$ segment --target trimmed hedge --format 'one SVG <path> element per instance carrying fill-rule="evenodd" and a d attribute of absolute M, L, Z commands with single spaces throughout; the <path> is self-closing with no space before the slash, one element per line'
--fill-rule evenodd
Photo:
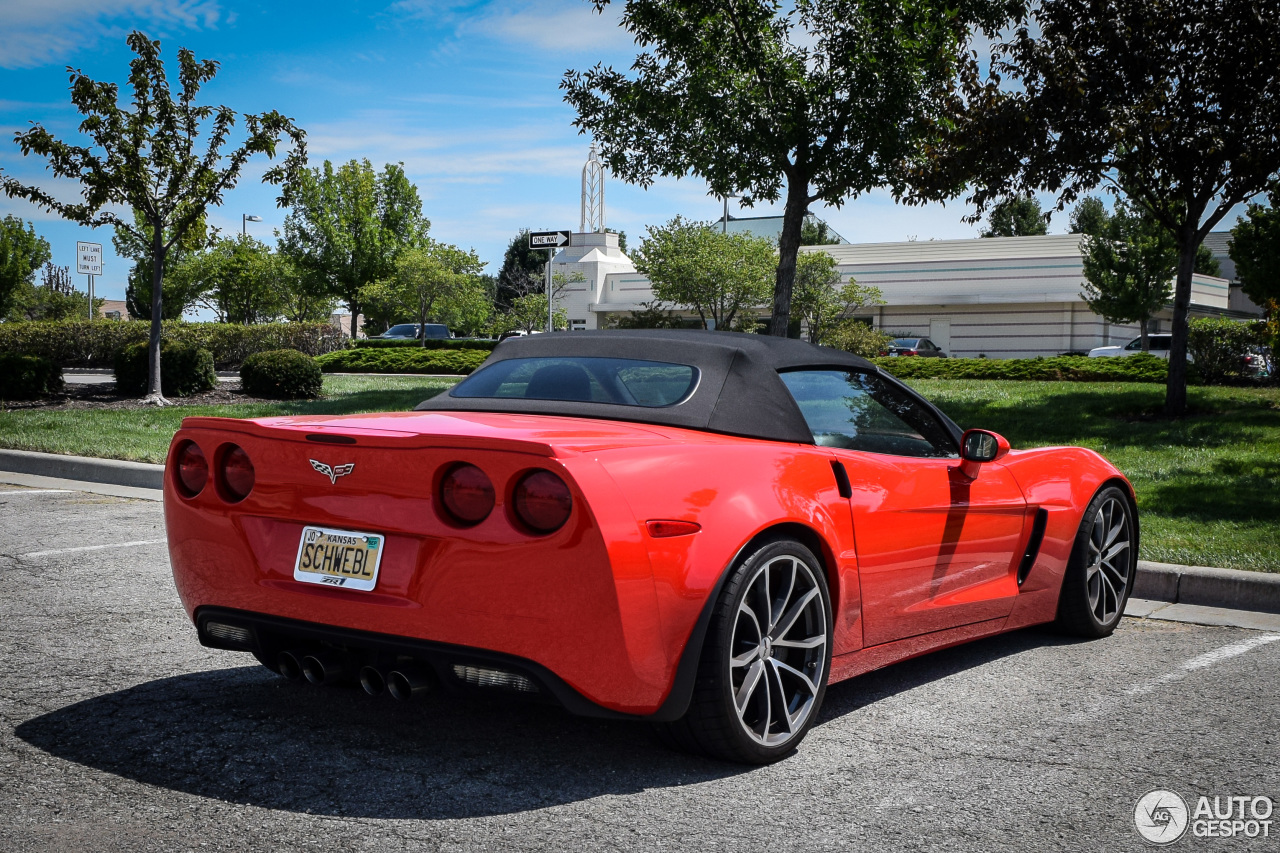
<path fill-rule="evenodd" d="M 1147 354 L 1138 354 L 1133 356 L 1092 358 L 1085 356 L 1065 356 L 1018 359 L 887 357 L 872 359 L 876 364 L 899 378 L 948 378 L 1012 380 L 1166 382 L 1168 367 L 1166 360 Z"/>
<path fill-rule="evenodd" d="M 23 355 L 10 352 L 0 352 L 0 400 L 24 400 L 45 398 L 61 391 L 64 386 L 61 367 L 49 359 L 28 355 Z"/>
<path fill-rule="evenodd" d="M 1201 318 L 1190 321 L 1188 332 L 1188 350 L 1205 384 L 1222 384 L 1243 379 L 1246 359 L 1252 347 L 1263 342 L 1259 331 L 1249 324 L 1222 318 Z"/>
<path fill-rule="evenodd" d="M 186 343 L 161 340 L 161 389 L 164 396 L 183 396 L 211 390 L 218 384 L 213 358 L 209 350 Z M 117 353 L 113 363 L 117 392 L 127 394 L 144 394 L 147 388 L 148 372 L 148 343 L 142 342 L 126 346 Z"/>
<path fill-rule="evenodd" d="M 0 351 L 44 357 L 63 367 L 112 367 L 115 354 L 126 346 L 149 340 L 150 321 L 103 320 L 0 323 Z M 162 340 L 193 344 L 210 352 L 218 369 L 234 369 L 251 353 L 281 349 L 294 349 L 312 356 L 346 348 L 350 341 L 339 329 L 328 323 L 282 323 L 247 325 L 167 321 L 163 323 Z"/>
<path fill-rule="evenodd" d="M 440 350 L 396 347 L 392 348 L 360 348 L 319 355 L 315 360 L 324 372 L 449 374 L 462 375 L 471 373 L 490 355 L 489 351 L 474 349 L 452 349 Z"/>
<path fill-rule="evenodd" d="M 402 340 L 394 339 L 386 340 L 374 338 L 353 340 L 353 346 L 358 349 L 371 349 L 409 347 L 416 347 L 420 349 L 473 349 L 491 351 L 497 346 L 497 341 L 476 340 L 468 339 L 427 339 L 425 348 L 421 341 L 414 339 Z"/>
<path fill-rule="evenodd" d="M 245 359 L 240 371 L 242 391 L 257 396 L 279 399 L 317 398 L 322 389 L 322 376 L 320 367 L 312 357 L 291 349 L 283 349 L 252 354 Z"/>

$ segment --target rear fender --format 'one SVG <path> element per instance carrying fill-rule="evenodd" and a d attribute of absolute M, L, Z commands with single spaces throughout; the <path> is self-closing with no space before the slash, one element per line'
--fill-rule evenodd
<path fill-rule="evenodd" d="M 829 455 L 810 447 L 745 441 L 664 449 L 616 450 L 597 457 L 624 497 L 648 556 L 666 656 L 682 662 L 681 670 L 701 652 L 701 634 L 713 603 L 730 569 L 760 538 L 777 533 L 793 536 L 812 548 L 826 570 L 833 602 L 835 633 L 833 648 L 837 654 L 861 647 L 861 613 L 856 560 L 847 500 L 839 495 Z M 650 537 L 645 523 L 651 520 L 681 520 L 701 525 L 697 533 L 666 538 Z"/>

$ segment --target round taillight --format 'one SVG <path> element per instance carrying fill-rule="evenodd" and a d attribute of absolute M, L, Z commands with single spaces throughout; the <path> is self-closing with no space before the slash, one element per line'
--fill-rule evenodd
<path fill-rule="evenodd" d="M 572 508 L 572 497 L 568 487 L 563 480 L 549 471 L 540 470 L 529 473 L 521 479 L 514 490 L 513 499 L 514 512 L 521 522 L 537 533 L 550 533 L 560 528 L 569 518 Z"/>
<path fill-rule="evenodd" d="M 492 482 L 484 472 L 474 465 L 463 463 L 452 467 L 442 480 L 440 487 L 440 499 L 448 514 L 457 522 L 466 525 L 478 524 L 490 514 L 495 504 L 495 492 Z"/>
<path fill-rule="evenodd" d="M 194 442 L 186 441 L 179 449 L 175 457 L 177 468 L 177 479 L 182 490 L 187 497 L 193 497 L 200 493 L 207 482 L 209 470 L 207 459 L 199 447 Z"/>
<path fill-rule="evenodd" d="M 255 481 L 255 471 L 247 453 L 238 445 L 228 445 L 223 451 L 221 459 L 221 478 L 228 500 L 235 502 L 242 500 L 252 491 Z"/>

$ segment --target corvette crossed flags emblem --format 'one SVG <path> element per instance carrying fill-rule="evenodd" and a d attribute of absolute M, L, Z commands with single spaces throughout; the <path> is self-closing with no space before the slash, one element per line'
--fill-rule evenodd
<path fill-rule="evenodd" d="M 354 467 L 354 463 L 348 463 L 332 467 L 326 464 L 313 459 L 309 459 L 311 466 L 318 472 L 328 477 L 332 484 L 336 484 L 336 478 L 352 473 Z"/>

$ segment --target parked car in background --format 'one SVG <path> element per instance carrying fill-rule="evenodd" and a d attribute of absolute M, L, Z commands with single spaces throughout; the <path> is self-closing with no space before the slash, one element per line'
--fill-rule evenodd
<path fill-rule="evenodd" d="M 386 340 L 398 339 L 403 340 L 419 338 L 420 325 L 415 323 L 408 323 L 394 325 L 381 335 L 375 337 Z M 425 339 L 447 339 L 451 337 L 450 331 L 445 324 L 422 324 L 425 329 Z"/>
<path fill-rule="evenodd" d="M 1093 348 L 1088 353 L 1088 357 L 1113 357 L 1134 355 L 1142 352 L 1142 343 L 1140 337 L 1136 337 L 1124 345 L 1112 345 Z M 1169 352 L 1171 345 L 1172 333 L 1150 333 L 1148 337 L 1149 347 L 1149 354 L 1165 359 L 1169 359 Z"/>
<path fill-rule="evenodd" d="M 1262 346 L 1254 345 L 1244 357 L 1243 374 L 1248 377 L 1264 378 L 1270 376 L 1272 371 L 1268 350 Z"/>
<path fill-rule="evenodd" d="M 894 338 L 886 348 L 880 351 L 880 356 L 913 356 L 947 358 L 946 353 L 927 338 Z"/>

